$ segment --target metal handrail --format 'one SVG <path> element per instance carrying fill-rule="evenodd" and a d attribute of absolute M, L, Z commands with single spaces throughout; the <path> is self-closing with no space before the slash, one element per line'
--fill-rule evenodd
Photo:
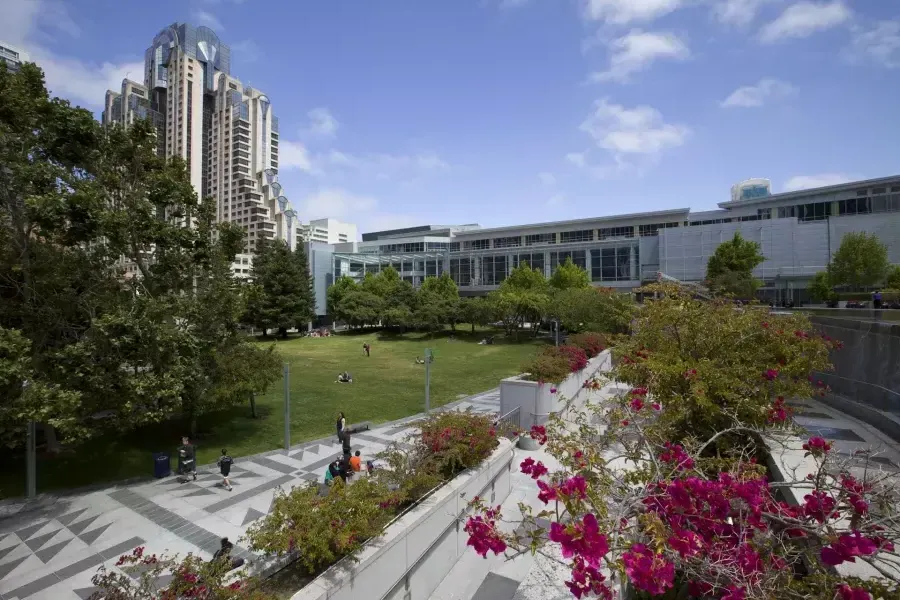
<path fill-rule="evenodd" d="M 511 439 L 516 433 L 521 430 L 521 407 L 516 407 L 498 418 L 494 422 L 494 426 L 498 431 L 502 431 L 503 435 Z"/>
<path fill-rule="evenodd" d="M 881 390 L 893 395 L 900 397 L 900 392 L 895 391 L 875 383 L 868 382 L 842 376 L 829 372 L 813 371 L 813 373 L 827 377 L 831 377 L 855 383 L 867 385 Z"/>

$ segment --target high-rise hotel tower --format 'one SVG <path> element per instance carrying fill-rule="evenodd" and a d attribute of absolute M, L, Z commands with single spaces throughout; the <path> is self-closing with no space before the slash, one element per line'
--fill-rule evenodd
<path fill-rule="evenodd" d="M 138 119 L 150 119 L 157 129 L 159 152 L 161 156 L 178 156 L 185 160 L 193 186 L 200 198 L 211 197 L 217 202 L 217 220 L 236 222 L 247 231 L 247 250 L 252 252 L 261 239 L 283 239 L 294 249 L 299 237 L 300 223 L 277 179 L 279 134 L 278 123 L 268 97 L 260 91 L 244 85 L 231 74 L 231 49 L 209 28 L 176 23 L 159 32 L 145 54 L 144 84 L 125 79 L 120 92 L 108 91 L 102 118 L 104 124 L 118 123 L 126 126 Z"/>

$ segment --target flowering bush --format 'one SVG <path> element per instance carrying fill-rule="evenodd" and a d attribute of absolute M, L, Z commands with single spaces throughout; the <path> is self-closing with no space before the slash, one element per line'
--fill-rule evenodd
<path fill-rule="evenodd" d="M 461 471 L 478 465 L 489 456 L 498 445 L 496 434 L 492 420 L 489 416 L 476 414 L 471 412 L 447 411 L 434 416 L 421 423 L 420 428 L 421 436 L 417 439 L 430 461 L 432 470 L 448 480 Z"/>
<path fill-rule="evenodd" d="M 660 298 L 646 302 L 636 321 L 633 335 L 620 341 L 613 350 L 616 356 L 615 380 L 646 390 L 655 401 L 667 409 L 650 425 L 657 439 L 678 442 L 692 436 L 703 440 L 738 423 L 751 427 L 790 424 L 784 398 L 808 397 L 818 389 L 808 375 L 830 369 L 829 351 L 839 346 L 838 342 L 815 334 L 805 315 L 773 315 L 767 310 L 755 307 L 738 308 L 728 301 L 701 301 L 676 287 L 668 285 L 652 285 L 645 291 L 657 293 Z M 707 456 L 727 453 L 755 441 L 738 432 L 718 437 L 706 451 Z"/>
<path fill-rule="evenodd" d="M 579 347 L 567 344 L 567 345 L 558 346 L 557 351 L 568 359 L 570 372 L 575 373 L 585 368 L 588 363 L 588 357 L 585 351 Z"/>
<path fill-rule="evenodd" d="M 593 358 L 605 350 L 609 345 L 605 336 L 601 333 L 589 332 L 577 334 L 572 335 L 567 338 L 567 344 L 573 346 L 580 348 L 585 351 L 588 358 Z"/>
<path fill-rule="evenodd" d="M 795 480 L 772 483 L 758 458 L 761 449 L 795 438 L 771 435 L 773 428 L 788 428 L 790 412 L 784 399 L 814 393 L 808 372 L 827 369 L 827 351 L 838 345 L 812 334 L 801 317 L 779 317 L 756 309 L 700 303 L 674 289 L 662 288 L 663 298 L 650 302 L 639 317 L 634 338 L 624 341 L 616 378 L 631 384 L 630 391 L 551 417 L 548 425 L 533 433 L 562 467 L 554 471 L 532 456 L 522 461 L 520 470 L 535 480 L 543 509 L 535 512 L 525 503 L 522 527 L 500 527 L 504 515 L 476 499 L 466 528 L 470 544 L 480 555 L 539 552 L 566 565 L 570 573 L 566 584 L 574 597 L 610 597 L 627 588 L 638 598 L 654 597 L 735 600 L 866 600 L 900 598 L 900 570 L 893 552 L 900 533 L 897 475 L 878 471 L 873 462 L 861 470 L 837 456 L 830 442 L 818 436 L 804 442 L 808 470 Z M 882 576 L 864 580 L 837 575 L 834 566 L 864 562 Z M 805 494 L 799 506 L 786 503 L 778 493 L 781 486 L 803 486 Z"/>
<path fill-rule="evenodd" d="M 267 517 L 251 525 L 244 536 L 251 550 L 281 557 L 298 549 L 297 560 L 309 574 L 315 574 L 345 556 L 353 556 L 368 539 L 380 535 L 383 528 L 393 516 L 392 508 L 400 504 L 399 494 L 389 491 L 385 485 L 368 478 L 362 478 L 351 485 L 344 485 L 339 479 L 330 487 L 327 494 L 320 495 L 318 484 L 292 488 L 289 492 L 277 491 L 273 505 Z"/>
<path fill-rule="evenodd" d="M 132 553 L 120 556 L 115 566 L 121 571 L 101 567 L 91 582 L 100 589 L 92 597 L 120 600 L 179 600 L 183 598 L 196 598 L 206 600 L 275 600 L 275 597 L 260 590 L 257 581 L 245 578 L 243 570 L 229 572 L 230 565 L 205 561 L 191 553 L 182 559 L 172 556 L 146 555 L 144 547 L 136 547 Z M 171 579 L 161 584 L 165 575 L 170 575 Z"/>
<path fill-rule="evenodd" d="M 526 374 L 524 378 L 531 381 L 546 382 L 557 384 L 566 379 L 571 373 L 571 365 L 570 358 L 562 353 L 557 347 L 548 346 L 530 361 L 523 366 L 523 370 Z"/>

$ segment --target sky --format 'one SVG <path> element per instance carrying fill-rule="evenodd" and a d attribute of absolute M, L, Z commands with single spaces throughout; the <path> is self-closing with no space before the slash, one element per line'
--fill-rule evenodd
<path fill-rule="evenodd" d="M 770 178 L 774 192 L 900 174 L 900 0 L 154 0 L 2 0 L 0 39 L 25 49 L 43 69 L 51 92 L 100 114 L 106 89 L 118 90 L 124 77 L 142 80 L 144 51 L 157 33 L 175 21 L 210 26 L 232 50 L 232 75 L 268 94 L 280 123 L 280 180 L 300 219 L 331 217 L 359 224 L 361 232 L 423 224 L 477 223 L 489 227 L 687 207 L 706 211 L 729 199 L 731 184 L 753 177 Z"/>

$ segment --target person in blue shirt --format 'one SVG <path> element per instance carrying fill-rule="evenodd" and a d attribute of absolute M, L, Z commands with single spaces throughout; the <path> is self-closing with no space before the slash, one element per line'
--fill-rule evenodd
<path fill-rule="evenodd" d="M 234 461 L 228 454 L 226 449 L 221 449 L 221 455 L 217 462 L 220 469 L 220 472 L 223 478 L 223 485 L 228 491 L 232 491 L 233 489 L 229 481 L 230 469 Z"/>

